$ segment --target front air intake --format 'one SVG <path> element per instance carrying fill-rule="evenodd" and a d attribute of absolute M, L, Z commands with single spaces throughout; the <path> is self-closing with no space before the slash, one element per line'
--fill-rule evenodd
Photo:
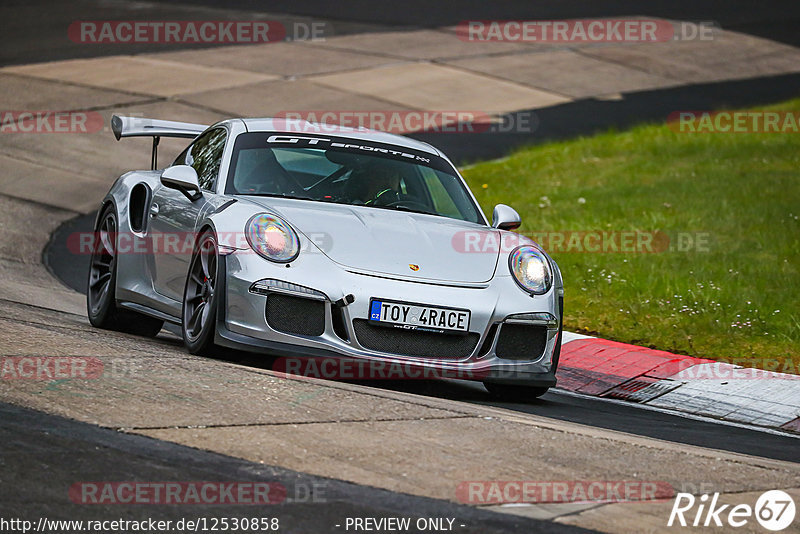
<path fill-rule="evenodd" d="M 540 359 L 546 347 L 547 337 L 547 326 L 512 324 L 501 324 L 499 336 L 495 351 L 497 357 L 510 360 L 515 360 L 534 361 Z"/>
<path fill-rule="evenodd" d="M 270 292 L 267 297 L 266 308 L 266 320 L 269 326 L 280 332 L 291 334 L 311 336 L 321 336 L 325 330 L 325 302 L 308 298 L 291 296 L 275 292 Z"/>
<path fill-rule="evenodd" d="M 354 319 L 353 325 L 357 339 L 360 345 L 367 349 L 390 354 L 447 360 L 454 360 L 463 359 L 471 355 L 480 339 L 477 333 L 461 334 L 448 334 L 432 333 L 380 326 L 376 326 L 363 319 Z"/>

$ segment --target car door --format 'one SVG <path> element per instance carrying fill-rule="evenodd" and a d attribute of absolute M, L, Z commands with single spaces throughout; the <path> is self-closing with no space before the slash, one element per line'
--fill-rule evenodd
<path fill-rule="evenodd" d="M 203 207 L 214 194 L 227 135 L 225 128 L 216 128 L 201 135 L 175 160 L 174 165 L 190 165 L 196 170 L 203 197 L 193 201 L 178 190 L 162 186 L 154 193 L 150 211 L 151 223 L 151 236 L 154 242 L 154 255 L 155 274 L 153 282 L 155 291 L 164 296 L 180 302 L 183 296 L 184 286 L 195 239 L 195 227 L 198 216 Z"/>

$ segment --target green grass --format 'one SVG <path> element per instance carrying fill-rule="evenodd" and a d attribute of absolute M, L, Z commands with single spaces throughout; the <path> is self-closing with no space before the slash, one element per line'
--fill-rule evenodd
<path fill-rule="evenodd" d="M 706 250 L 670 250 L 658 253 L 582 253 L 550 251 L 562 270 L 565 282 L 565 329 L 669 351 L 791 372 L 800 371 L 800 152 L 800 134 L 675 133 L 665 125 L 646 125 L 623 132 L 615 132 L 521 149 L 504 159 L 477 164 L 464 170 L 465 177 L 489 217 L 495 203 L 510 203 L 523 217 L 522 233 L 565 231 L 662 231 L 674 238 L 679 232 L 704 233 L 709 239 Z M 765 108 L 800 111 L 800 99 Z"/>

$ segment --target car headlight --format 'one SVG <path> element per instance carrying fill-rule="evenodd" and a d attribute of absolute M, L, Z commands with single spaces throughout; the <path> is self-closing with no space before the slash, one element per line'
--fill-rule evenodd
<path fill-rule="evenodd" d="M 528 245 L 524 245 L 515 249 L 509 256 L 509 268 L 513 276 L 522 289 L 530 293 L 539 295 L 547 293 L 552 285 L 553 276 L 550 265 L 543 252 L 532 246 Z"/>
<path fill-rule="evenodd" d="M 248 222 L 245 231 L 247 241 L 253 250 L 263 257 L 273 262 L 286 263 L 293 261 L 297 257 L 300 248 L 298 236 L 290 226 L 277 217 L 266 213 L 254 215 Z"/>

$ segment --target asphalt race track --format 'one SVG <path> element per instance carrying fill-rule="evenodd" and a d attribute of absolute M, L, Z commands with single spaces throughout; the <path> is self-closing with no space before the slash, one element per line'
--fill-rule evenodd
<path fill-rule="evenodd" d="M 675 442 L 788 461 L 798 461 L 797 449 L 800 445 L 800 438 L 778 433 L 767 433 L 761 430 L 725 425 L 705 420 L 697 420 L 644 408 L 628 403 L 605 400 L 554 391 L 530 404 L 510 404 L 491 401 L 482 385 L 464 381 L 430 382 L 389 381 L 378 384 L 364 383 L 366 385 L 481 404 L 486 404 L 538 415 L 544 417 L 584 424 Z M 44 252 L 44 260 L 49 269 L 68 286 L 81 293 L 85 292 L 88 264 L 86 256 L 76 256 L 69 251 L 66 241 L 71 233 L 92 232 L 94 213 L 66 221 L 54 234 L 50 243 Z M 231 356 L 244 365 L 266 366 L 263 359 L 244 354 Z"/>
<path fill-rule="evenodd" d="M 440 517 L 457 518 L 460 533 L 509 533 L 527 531 L 550 533 L 589 532 L 583 529 L 479 510 L 474 507 L 412 496 L 252 463 L 138 436 L 128 435 L 14 406 L 0 403 L 0 441 L 4 443 L 0 466 L 3 471 L 3 480 L 16 480 L 17 484 L 0 486 L 0 513 L 35 522 L 42 516 L 47 518 L 144 520 L 150 517 L 177 522 L 182 518 L 215 517 L 279 517 L 281 532 L 325 532 L 337 530 L 336 525 L 344 525 L 347 517 Z M 230 480 L 281 484 L 286 490 L 286 501 L 271 508 L 262 504 L 255 513 L 240 505 L 197 505 L 187 509 L 174 506 L 108 505 L 84 506 L 81 514 L 75 514 L 75 505 L 60 488 L 74 484 L 74 473 L 79 470 L 90 479 L 124 480 L 134 472 L 137 479 L 150 481 L 173 480 Z M 36 471 L 30 469 L 31 457 L 38 458 Z"/>
<path fill-rule="evenodd" d="M 122 53 L 136 53 L 154 50 L 153 45 L 125 45 L 88 47 L 69 42 L 60 30 L 76 20 L 110 20 L 130 18 L 145 20 L 150 16 L 165 20 L 199 19 L 212 16 L 222 20 L 235 20 L 237 15 L 255 11 L 276 14 L 276 20 L 290 21 L 312 16 L 335 21 L 337 35 L 384 30 L 390 28 L 447 26 L 471 19 L 556 19 L 586 17 L 613 17 L 645 15 L 691 21 L 712 21 L 727 28 L 795 45 L 800 42 L 797 28 L 800 24 L 800 6 L 792 0 L 771 1 L 768 8 L 760 4 L 654 0 L 643 3 L 637 0 L 618 0 L 607 2 L 576 0 L 553 2 L 516 0 L 497 3 L 492 2 L 453 0 L 430 2 L 418 0 L 404 2 L 359 0 L 348 2 L 271 0 L 267 3 L 257 0 L 237 0 L 221 3 L 217 0 L 165 0 L 147 3 L 105 2 L 94 0 L 81 0 L 65 3 L 48 0 L 9 0 L 0 7 L 1 18 L 9 22 L 0 39 L 0 64 L 13 64 Z M 198 47 L 194 45 L 171 46 L 175 48 Z M 39 15 L 44 12 L 48 15 L 44 19 Z M 206 6 L 204 13 L 198 6 Z"/>

